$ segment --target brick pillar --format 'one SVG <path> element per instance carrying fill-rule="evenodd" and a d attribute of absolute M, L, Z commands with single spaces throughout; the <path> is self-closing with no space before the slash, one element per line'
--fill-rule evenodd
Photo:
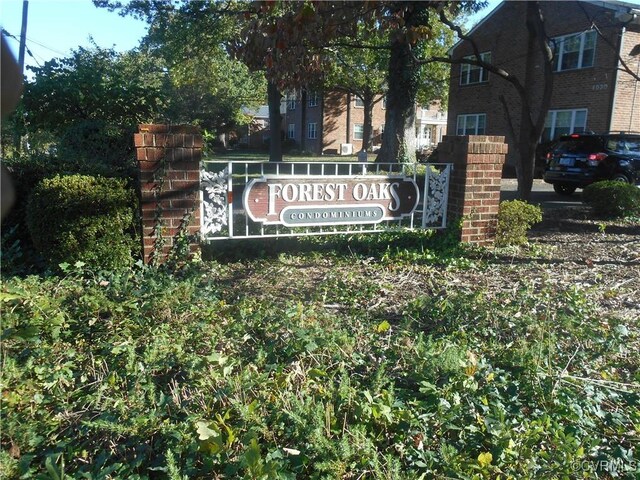
<path fill-rule="evenodd" d="M 139 125 L 139 132 L 134 136 L 139 172 L 143 252 L 143 262 L 148 263 L 163 263 L 173 254 L 179 255 L 185 253 L 189 256 L 199 251 L 198 235 L 200 228 L 200 163 L 202 155 L 203 138 L 197 127 L 185 125 Z"/>
<path fill-rule="evenodd" d="M 508 147 L 503 136 L 452 136 L 446 135 L 438 147 L 439 161 L 454 164 L 449 190 L 448 217 L 451 222 L 463 217 L 461 236 L 461 242 L 483 245 L 492 245 L 494 241 L 500 197 L 500 190 L 502 171 Z"/>

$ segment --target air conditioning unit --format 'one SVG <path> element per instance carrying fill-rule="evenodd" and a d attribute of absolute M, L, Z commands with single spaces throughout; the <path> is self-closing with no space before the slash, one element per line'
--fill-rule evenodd
<path fill-rule="evenodd" d="M 340 155 L 352 155 L 353 153 L 353 144 L 347 143 L 340 145 Z"/>

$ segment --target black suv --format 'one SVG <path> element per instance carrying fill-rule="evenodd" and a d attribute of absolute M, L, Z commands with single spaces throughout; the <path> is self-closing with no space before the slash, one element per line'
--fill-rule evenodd
<path fill-rule="evenodd" d="M 592 183 L 602 180 L 615 180 L 640 185 L 640 134 L 617 133 L 607 134 L 574 134 L 561 136 L 553 147 L 547 154 L 545 170 L 543 177 L 545 182 L 553 184 L 555 192 L 565 195 L 570 195 L 578 188 L 583 188 Z"/>

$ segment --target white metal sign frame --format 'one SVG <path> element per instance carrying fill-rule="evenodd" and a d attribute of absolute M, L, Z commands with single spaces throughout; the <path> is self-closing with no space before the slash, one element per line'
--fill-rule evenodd
<path fill-rule="evenodd" d="M 265 238 L 337 234 L 374 233 L 402 229 L 441 229 L 447 226 L 447 205 L 450 175 L 453 168 L 451 164 L 398 164 L 342 162 L 274 162 L 252 161 L 221 161 L 209 160 L 204 162 L 201 171 L 201 220 L 201 238 L 205 241 L 232 239 Z M 411 214 L 397 219 L 352 224 L 328 225 L 312 225 L 306 224 L 293 226 L 273 225 L 253 220 L 243 206 L 243 197 L 248 184 L 257 179 L 266 178 L 319 180 L 328 178 L 345 179 L 398 178 L 407 178 L 418 184 L 420 198 Z"/>

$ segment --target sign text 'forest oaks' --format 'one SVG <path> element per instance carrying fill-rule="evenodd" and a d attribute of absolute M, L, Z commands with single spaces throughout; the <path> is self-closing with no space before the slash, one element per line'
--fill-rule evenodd
<path fill-rule="evenodd" d="M 282 176 L 264 176 L 253 180 L 246 187 L 243 198 L 244 209 L 252 220 L 268 225 L 279 224 L 292 227 L 301 226 L 363 224 L 373 224 L 388 220 L 396 220 L 412 214 L 419 202 L 420 193 L 416 183 L 412 178 L 400 176 L 327 177 L 317 176 L 300 177 Z"/>

